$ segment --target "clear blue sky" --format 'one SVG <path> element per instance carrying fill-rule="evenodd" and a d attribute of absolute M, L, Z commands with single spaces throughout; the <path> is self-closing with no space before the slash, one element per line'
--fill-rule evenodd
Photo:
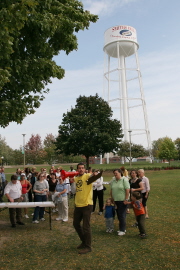
<path fill-rule="evenodd" d="M 139 45 L 138 53 L 139 57 L 142 76 L 150 130 L 152 141 L 165 136 L 170 136 L 173 140 L 180 136 L 179 118 L 180 112 L 180 33 L 180 22 L 179 18 L 180 8 L 180 0 L 175 0 L 171 1 L 165 0 L 102 0 L 83 0 L 84 8 L 91 11 L 91 13 L 100 15 L 97 23 L 91 24 L 89 30 L 82 31 L 77 35 L 79 45 L 78 50 L 71 53 L 67 56 L 62 52 L 55 58 L 56 62 L 66 70 L 65 78 L 62 80 L 53 80 L 53 84 L 49 85 L 50 92 L 36 113 L 25 118 L 21 126 L 12 122 L 6 129 L 0 129 L 1 136 L 6 138 L 7 144 L 14 149 L 18 149 L 23 142 L 22 134 L 26 133 L 26 141 L 30 138 L 31 134 L 40 134 L 43 140 L 47 134 L 51 132 L 54 136 L 58 134 L 58 127 L 61 123 L 63 113 L 66 113 L 69 109 L 76 104 L 76 98 L 80 95 L 84 95 L 88 96 L 97 93 L 102 97 L 103 89 L 103 76 L 104 54 L 103 50 L 104 42 L 104 33 L 108 28 L 118 25 L 128 25 L 134 27 L 137 31 L 137 37 Z"/>

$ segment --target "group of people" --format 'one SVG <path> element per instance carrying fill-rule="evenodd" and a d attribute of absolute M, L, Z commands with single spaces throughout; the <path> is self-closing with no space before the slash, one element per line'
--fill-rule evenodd
<path fill-rule="evenodd" d="M 146 203 L 149 195 L 150 189 L 149 178 L 145 177 L 143 168 L 137 171 L 132 169 L 130 173 L 129 179 L 123 175 L 123 171 L 120 169 L 116 169 L 112 172 L 114 173 L 114 177 L 110 183 L 111 189 L 110 187 L 111 196 L 106 202 L 104 207 L 105 211 L 106 225 L 106 231 L 111 233 L 114 229 L 114 225 L 113 220 L 115 213 L 116 208 L 117 215 L 119 222 L 119 226 L 118 235 L 121 236 L 125 235 L 126 231 L 126 221 L 127 207 L 130 206 L 133 208 L 136 219 L 136 223 L 132 225 L 138 227 L 140 232 L 139 236 L 142 238 L 146 238 L 145 223 L 145 219 L 149 219 L 148 212 Z"/>
<path fill-rule="evenodd" d="M 37 202 L 42 202 L 48 200 L 52 200 L 56 203 L 58 210 L 58 216 L 55 220 L 67 222 L 68 220 L 68 193 L 70 193 L 71 183 L 75 194 L 74 200 L 75 206 L 73 218 L 73 225 L 80 238 L 81 242 L 77 247 L 79 254 L 85 254 L 91 251 L 91 236 L 90 219 L 95 210 L 97 197 L 99 202 L 99 210 L 98 214 L 102 216 L 103 210 L 106 223 L 106 232 L 112 233 L 114 229 L 114 217 L 116 212 L 119 223 L 118 235 L 121 236 L 125 235 L 126 231 L 126 221 L 127 207 L 130 206 L 133 208 L 136 219 L 136 226 L 138 226 L 141 238 L 146 237 L 145 224 L 145 218 L 149 218 L 146 203 L 149 195 L 150 187 L 148 178 L 144 176 L 144 170 L 140 170 L 137 172 L 134 170 L 130 171 L 129 178 L 126 170 L 116 169 L 113 172 L 114 176 L 110 183 L 110 198 L 106 200 L 105 205 L 103 202 L 103 188 L 104 190 L 102 172 L 96 170 L 87 172 L 84 164 L 80 162 L 77 166 L 77 176 L 64 179 L 62 179 L 61 173 L 62 167 L 55 170 L 52 166 L 48 175 L 45 169 L 41 168 L 41 172 L 37 173 L 34 167 L 30 172 L 29 167 L 23 172 L 17 170 L 16 174 L 11 176 L 11 180 L 5 187 L 4 193 L 10 202 L 31 201 L 32 197 Z M 23 225 L 21 209 L 9 208 L 10 218 L 12 227 L 16 227 L 16 224 Z M 33 223 L 39 223 L 39 221 L 44 221 L 44 207 L 35 207 L 33 215 Z M 23 211 L 28 219 L 27 209 Z M 73 167 L 70 167 L 70 171 L 74 171 Z M 122 174 L 126 172 L 126 177 Z"/>
<path fill-rule="evenodd" d="M 68 178 L 62 180 L 61 172 L 62 168 L 58 168 L 56 169 L 52 166 L 48 174 L 43 167 L 40 172 L 37 172 L 35 168 L 22 170 L 18 169 L 15 174 L 11 176 L 11 180 L 6 186 L 4 190 L 4 194 L 7 198 L 9 202 L 37 202 L 52 201 L 52 200 L 56 203 L 56 207 L 52 212 L 58 212 L 58 217 L 55 219 L 58 221 L 62 220 L 64 222 L 68 222 L 68 201 L 67 196 L 71 189 Z M 23 225 L 22 218 L 22 208 L 9 208 L 10 220 L 12 227 L 16 227 L 16 224 Z M 37 224 L 41 221 L 45 221 L 44 215 L 45 211 L 45 207 L 35 207 L 32 222 Z M 24 210 L 24 217 L 29 218 L 27 211 L 27 207 Z M 70 170 L 73 168 L 71 166 Z"/>

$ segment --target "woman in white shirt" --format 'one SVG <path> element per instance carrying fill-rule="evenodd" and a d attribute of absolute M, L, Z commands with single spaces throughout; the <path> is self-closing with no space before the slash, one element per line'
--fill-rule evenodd
<path fill-rule="evenodd" d="M 104 194 L 103 189 L 103 177 L 101 177 L 94 182 L 93 183 L 93 209 L 92 213 L 94 213 L 96 206 L 96 202 L 98 197 L 99 205 L 99 213 L 97 214 L 102 215 L 103 211 L 104 200 L 103 197 Z M 99 170 L 95 170 L 94 174 L 97 175 L 99 172 Z"/>

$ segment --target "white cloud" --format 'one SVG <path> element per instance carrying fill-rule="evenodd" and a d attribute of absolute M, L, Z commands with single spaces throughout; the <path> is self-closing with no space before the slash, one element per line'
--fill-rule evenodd
<path fill-rule="evenodd" d="M 114 1 L 106 0 L 83 0 L 84 8 L 88 10 L 93 14 L 95 14 L 103 16 L 108 16 L 112 15 L 113 11 L 114 13 L 118 7 L 121 7 L 133 2 L 138 1 L 136 0 L 112 0 Z"/>
<path fill-rule="evenodd" d="M 81 95 L 89 96 L 97 93 L 102 97 L 103 89 L 103 59 L 101 64 L 97 63 L 90 67 L 77 70 L 66 70 L 66 77 L 62 80 L 54 79 L 52 84 L 49 86 L 50 92 L 46 97 L 41 106 L 34 115 L 27 116 L 24 120 L 22 125 L 11 124 L 5 129 L 0 129 L 0 134 L 5 137 L 8 144 L 14 148 L 18 148 L 22 143 L 22 133 L 26 133 L 26 140 L 28 140 L 32 133 L 41 135 L 43 139 L 49 133 L 57 135 L 58 131 L 58 127 L 61 123 L 63 113 L 75 106 L 77 97 Z M 180 64 L 178 60 L 180 56 L 179 50 L 175 50 L 174 48 L 169 48 L 165 51 L 149 53 L 142 56 L 139 54 L 145 97 L 149 122 L 149 126 L 152 140 L 158 139 L 160 137 L 168 136 L 174 139 L 180 134 L 179 122 L 180 108 L 179 104 L 180 100 L 180 81 L 179 77 L 180 71 Z M 120 115 L 117 111 L 115 115 Z"/>

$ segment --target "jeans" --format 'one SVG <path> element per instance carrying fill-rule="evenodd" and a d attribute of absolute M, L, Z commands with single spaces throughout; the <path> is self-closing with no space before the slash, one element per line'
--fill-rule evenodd
<path fill-rule="evenodd" d="M 123 232 L 125 232 L 126 228 L 126 215 L 127 205 L 125 205 L 123 201 L 115 201 L 115 203 L 117 207 L 116 212 L 117 212 L 117 216 L 119 221 L 119 230 Z"/>
<path fill-rule="evenodd" d="M 106 225 L 106 229 L 114 229 L 114 218 L 113 217 L 111 218 L 107 218 L 105 219 Z"/>
<path fill-rule="evenodd" d="M 33 219 L 33 221 L 37 220 L 39 216 L 39 219 L 43 218 L 44 214 L 45 207 L 44 209 L 44 207 L 40 207 L 39 206 L 35 207 Z M 36 202 L 42 202 L 47 201 L 47 196 L 45 195 L 35 195 L 34 200 Z"/>
<path fill-rule="evenodd" d="M 90 219 L 92 210 L 93 206 L 94 205 L 87 205 L 89 206 L 81 207 L 75 207 L 74 214 L 74 216 L 73 225 L 80 238 L 82 242 L 86 247 L 91 249 L 91 236 Z M 81 223 L 80 225 L 81 221 L 83 221 L 83 223 L 81 227 Z"/>

